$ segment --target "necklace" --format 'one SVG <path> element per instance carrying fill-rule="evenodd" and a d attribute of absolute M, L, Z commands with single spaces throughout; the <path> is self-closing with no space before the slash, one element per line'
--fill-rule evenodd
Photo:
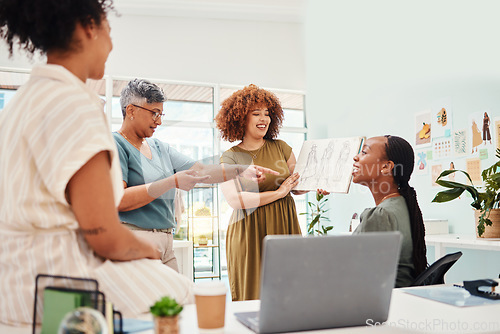
<path fill-rule="evenodd" d="M 395 193 L 393 193 L 389 194 L 382 198 L 382 201 L 381 199 L 380 203 L 384 201 L 386 199 L 399 196 L 401 195 L 397 192 Z"/>
<path fill-rule="evenodd" d="M 143 143 L 144 143 L 144 139 L 142 140 L 141 145 L 141 146 L 138 146 L 133 143 L 122 131 L 118 130 L 118 133 L 124 137 L 127 141 L 140 151 L 141 151 L 141 147 Z"/>
<path fill-rule="evenodd" d="M 256 159 L 258 154 L 263 147 L 264 145 L 265 147 L 266 141 L 264 141 L 264 143 L 256 150 L 248 150 L 243 147 L 240 147 L 243 149 L 248 152 L 252 155 L 253 159 Z"/>

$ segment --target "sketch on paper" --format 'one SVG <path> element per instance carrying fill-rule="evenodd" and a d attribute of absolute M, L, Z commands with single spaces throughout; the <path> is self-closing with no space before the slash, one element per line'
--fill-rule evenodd
<path fill-rule="evenodd" d="M 477 156 L 479 152 L 482 148 L 486 148 L 492 155 L 494 152 L 495 146 L 493 142 L 494 137 L 492 136 L 494 123 L 492 121 L 491 117 L 492 117 L 488 111 L 482 111 L 480 112 L 476 112 L 471 114 L 469 118 L 470 130 L 470 136 L 471 148 L 469 148 L 469 152 L 475 156 Z"/>
<path fill-rule="evenodd" d="M 454 145 L 454 153 L 456 157 L 464 156 L 468 154 L 467 143 L 467 133 L 465 129 L 461 129 L 463 130 L 458 130 L 454 131 L 453 139 Z"/>
<path fill-rule="evenodd" d="M 415 146 L 426 146 L 430 145 L 432 136 L 431 131 L 431 112 L 432 111 L 428 110 L 415 115 Z"/>
<path fill-rule="evenodd" d="M 432 129 L 432 138 L 445 137 L 450 137 L 452 134 L 452 114 L 449 107 L 442 104 L 437 107 L 433 108 L 432 113 L 431 127 Z"/>
<path fill-rule="evenodd" d="M 440 159 L 449 158 L 452 156 L 452 142 L 451 137 L 445 137 L 443 138 L 433 139 L 432 145 L 433 151 L 433 159 L 436 160 Z"/>
<path fill-rule="evenodd" d="M 495 126 L 495 135 L 496 145 L 496 149 L 500 149 L 500 120 L 496 119 L 494 122 Z"/>
<path fill-rule="evenodd" d="M 424 175 L 428 174 L 429 170 L 429 165 L 428 161 L 427 152 L 423 151 L 416 151 L 415 154 L 415 162 L 414 173 L 417 175 Z"/>
<path fill-rule="evenodd" d="M 431 185 L 434 187 L 440 186 L 435 182 L 443 170 L 441 163 L 436 165 L 432 165 L 431 172 Z"/>
<path fill-rule="evenodd" d="M 332 192 L 343 193 L 347 193 L 349 189 L 352 173 L 353 158 L 359 151 L 362 141 L 362 137 L 353 137 L 349 138 L 337 138 L 318 140 L 311 140 L 304 142 L 298 158 L 295 170 L 300 176 L 299 183 L 294 190 L 315 190 L 319 188 Z"/>
<path fill-rule="evenodd" d="M 466 160 L 466 170 L 470 177 L 472 181 L 475 185 L 479 185 L 482 183 L 481 170 L 481 160 L 478 158 L 471 158 Z"/>

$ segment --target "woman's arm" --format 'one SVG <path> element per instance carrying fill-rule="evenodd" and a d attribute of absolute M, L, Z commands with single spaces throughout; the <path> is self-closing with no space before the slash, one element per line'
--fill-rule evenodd
<path fill-rule="evenodd" d="M 270 174 L 279 175 L 279 173 L 271 169 L 255 165 L 219 164 L 221 165 L 207 165 L 197 162 L 189 169 L 197 171 L 201 176 L 209 176 L 205 183 L 219 183 L 234 179 L 238 176 L 240 176 L 259 183 L 265 180 L 265 174 Z"/>
<path fill-rule="evenodd" d="M 171 176 L 152 183 L 128 187 L 126 183 L 123 182 L 125 190 L 124 195 L 118 207 L 118 211 L 130 211 L 144 206 L 156 199 L 169 190 L 177 187 L 178 188 L 186 191 L 191 189 L 198 183 L 206 182 L 210 176 L 198 176 L 198 172 L 191 170 L 179 172 Z"/>
<path fill-rule="evenodd" d="M 280 186 L 276 191 L 268 191 L 260 193 L 252 192 L 243 192 L 237 179 L 223 183 L 221 187 L 226 200 L 233 209 L 248 209 L 263 206 L 284 197 L 289 193 L 291 189 L 297 185 L 299 177 L 296 173 L 289 176 Z"/>
<path fill-rule="evenodd" d="M 145 258 L 160 259 L 159 251 L 146 241 L 138 238 L 128 229 L 120 223 L 115 205 L 110 174 L 110 160 L 108 151 L 102 151 L 89 160 L 69 181 L 66 190 L 67 197 L 83 234 L 90 246 L 98 255 L 111 260 L 131 260 Z"/>

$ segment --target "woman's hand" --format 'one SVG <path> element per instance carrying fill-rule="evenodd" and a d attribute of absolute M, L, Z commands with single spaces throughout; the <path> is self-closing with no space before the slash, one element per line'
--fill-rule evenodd
<path fill-rule="evenodd" d="M 298 173 L 294 173 L 288 177 L 280 186 L 277 191 L 280 195 L 280 199 L 286 196 L 295 186 L 297 186 L 299 179 L 299 175 Z"/>
<path fill-rule="evenodd" d="M 322 189 L 317 189 L 316 193 L 317 191 L 317 193 L 325 196 L 330 194 L 331 193 L 327 191 Z"/>
<path fill-rule="evenodd" d="M 198 172 L 194 170 L 188 170 L 184 171 L 178 172 L 174 174 L 174 177 L 176 181 L 176 188 L 187 191 L 191 190 L 197 183 L 202 183 L 206 181 L 210 178 L 210 175 L 202 176 L 198 176 Z"/>
<path fill-rule="evenodd" d="M 291 190 L 292 194 L 297 195 L 302 195 L 307 193 L 310 191 L 304 190 L 305 191 L 295 190 Z M 330 193 L 327 191 L 322 189 L 318 189 L 315 191 L 319 194 L 325 195 L 329 195 Z"/>
<path fill-rule="evenodd" d="M 264 181 L 266 177 L 265 178 L 265 174 L 279 175 L 279 173 L 271 169 L 256 165 L 251 165 L 249 166 L 239 175 L 247 179 L 249 179 L 258 183 L 260 183 Z"/>

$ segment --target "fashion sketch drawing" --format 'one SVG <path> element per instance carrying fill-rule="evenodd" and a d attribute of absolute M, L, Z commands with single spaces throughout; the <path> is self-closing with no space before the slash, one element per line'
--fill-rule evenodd
<path fill-rule="evenodd" d="M 300 176 L 299 183 L 295 189 L 298 190 L 314 190 L 319 188 L 332 192 L 344 193 L 348 192 L 351 179 L 353 157 L 358 153 L 362 141 L 362 137 L 353 137 L 349 138 L 336 138 L 317 140 L 311 140 L 304 142 L 301 151 L 297 160 L 296 169 Z"/>

